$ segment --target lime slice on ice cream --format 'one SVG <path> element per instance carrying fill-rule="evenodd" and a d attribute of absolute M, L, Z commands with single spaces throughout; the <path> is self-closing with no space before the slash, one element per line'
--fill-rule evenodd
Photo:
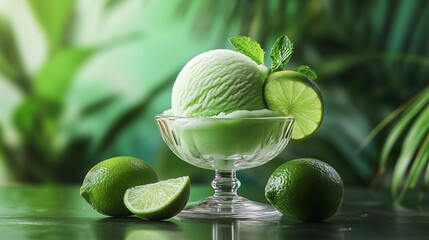
<path fill-rule="evenodd" d="M 295 71 L 285 70 L 270 74 L 266 80 L 264 87 L 264 96 L 267 106 L 270 110 L 283 112 L 286 115 L 291 115 L 295 117 L 295 124 L 292 135 L 292 139 L 302 139 L 312 134 L 320 127 L 323 117 L 323 97 L 316 83 L 305 75 Z"/>

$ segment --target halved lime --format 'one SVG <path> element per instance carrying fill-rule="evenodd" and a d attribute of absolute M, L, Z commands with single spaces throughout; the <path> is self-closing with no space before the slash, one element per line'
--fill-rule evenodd
<path fill-rule="evenodd" d="M 309 136 L 313 133 L 320 127 L 323 117 L 323 98 L 319 88 L 316 83 L 304 75 L 295 71 L 286 70 L 284 71 L 275 72 L 269 75 L 264 86 L 264 97 L 268 108 L 273 111 L 280 111 L 287 115 L 291 115 L 295 117 L 295 124 L 292 135 L 292 139 L 302 139 Z"/>
<path fill-rule="evenodd" d="M 180 212 L 185 207 L 190 195 L 190 180 L 188 176 L 187 176 L 161 181 L 152 184 L 142 185 L 130 188 L 125 192 L 124 199 L 125 206 L 134 214 L 139 217 L 150 220 L 160 220 L 169 218 L 174 216 Z"/>

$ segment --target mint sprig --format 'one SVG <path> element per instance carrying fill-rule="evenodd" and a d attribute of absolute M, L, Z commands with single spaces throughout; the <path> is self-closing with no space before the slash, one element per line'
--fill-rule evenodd
<path fill-rule="evenodd" d="M 236 36 L 238 37 L 229 38 L 230 43 L 235 47 L 236 51 L 237 51 L 245 55 L 253 60 L 258 64 L 264 64 L 264 59 L 265 51 L 263 50 L 258 42 L 251 38 L 246 36 Z"/>
<path fill-rule="evenodd" d="M 272 48 L 270 53 L 270 57 L 272 61 L 270 69 L 271 69 L 271 73 L 283 70 L 285 66 L 290 60 L 292 56 L 294 48 L 293 44 L 287 36 L 285 35 L 277 38 Z M 229 38 L 230 43 L 235 47 L 235 50 L 245 55 L 250 58 L 258 64 L 264 64 L 264 58 L 265 52 L 257 41 L 249 37 L 245 36 L 239 36 L 235 37 Z M 318 77 L 316 73 L 313 69 L 306 65 L 300 65 L 295 71 L 299 72 L 314 80 Z"/>
<path fill-rule="evenodd" d="M 292 56 L 293 52 L 293 45 L 292 43 L 286 35 L 283 35 L 276 40 L 272 49 L 271 50 L 270 55 L 272 62 L 271 68 L 271 72 L 275 72 L 278 71 L 283 70 L 284 67 L 289 61 Z"/>
<path fill-rule="evenodd" d="M 313 69 L 306 65 L 300 65 L 295 71 L 299 72 L 305 75 L 309 78 L 313 80 L 317 79 L 317 77 L 318 77 L 316 73 Z"/>

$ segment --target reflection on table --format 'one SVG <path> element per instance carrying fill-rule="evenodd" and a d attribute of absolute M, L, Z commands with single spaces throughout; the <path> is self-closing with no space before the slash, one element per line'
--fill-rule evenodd
<path fill-rule="evenodd" d="M 346 188 L 345 198 L 341 209 L 335 216 L 322 223 L 303 223 L 284 218 L 277 221 L 234 220 L 184 220 L 176 218 L 163 221 L 147 221 L 136 217 L 114 218 L 103 216 L 92 209 L 79 195 L 79 186 L 9 186 L 0 188 L 0 239 L 153 239 L 159 240 L 168 239 L 180 240 L 207 239 L 239 239 L 243 240 L 262 239 L 392 239 L 426 239 L 429 234 L 429 204 L 417 206 L 411 201 L 407 201 L 411 205 L 399 206 L 392 204 L 389 191 L 371 191 L 359 188 Z M 210 195 L 212 190 L 193 186 L 191 199 L 196 200 Z M 243 191 L 243 195 L 253 200 L 262 201 L 258 196 L 253 194 L 255 190 Z"/>

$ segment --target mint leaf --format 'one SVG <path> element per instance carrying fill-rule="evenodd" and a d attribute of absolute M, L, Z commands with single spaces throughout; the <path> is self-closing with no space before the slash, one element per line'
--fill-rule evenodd
<path fill-rule="evenodd" d="M 316 73 L 313 69 L 306 65 L 300 65 L 296 70 L 296 71 L 301 73 L 305 75 L 309 78 L 313 80 L 317 79 L 317 77 L 318 77 Z"/>
<path fill-rule="evenodd" d="M 287 64 L 291 57 L 293 52 L 293 45 L 292 43 L 287 36 L 283 35 L 276 40 L 272 49 L 271 48 L 270 56 L 272 60 L 271 71 L 274 72 L 282 70 L 286 64 Z"/>
<path fill-rule="evenodd" d="M 265 53 L 258 42 L 251 38 L 246 36 L 236 36 L 238 37 L 229 38 L 230 43 L 235 47 L 236 51 L 237 51 L 247 56 L 253 60 L 258 64 L 264 64 L 264 57 Z"/>

